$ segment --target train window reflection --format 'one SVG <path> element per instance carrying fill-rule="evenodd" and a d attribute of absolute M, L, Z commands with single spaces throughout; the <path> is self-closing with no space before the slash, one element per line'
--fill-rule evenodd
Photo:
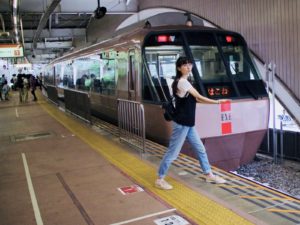
<path fill-rule="evenodd" d="M 145 49 L 145 53 L 148 69 L 149 74 L 147 74 L 147 70 L 144 71 L 143 88 L 143 94 L 144 100 L 161 101 L 165 101 L 165 98 L 171 98 L 172 92 L 171 85 L 176 74 L 176 59 L 180 56 L 186 55 L 184 54 L 183 46 L 170 46 L 162 45 L 160 46 L 147 46 Z"/>
<path fill-rule="evenodd" d="M 101 72 L 100 81 L 102 85 L 102 93 L 105 94 L 110 95 L 114 95 L 115 93 L 116 84 L 115 75 L 115 59 L 102 59 L 100 62 L 101 68 Z"/>
<path fill-rule="evenodd" d="M 175 76 L 176 74 L 176 65 L 175 67 L 176 61 L 176 55 L 158 55 L 159 73 L 160 77 L 169 78 L 171 78 Z"/>
<path fill-rule="evenodd" d="M 60 85 L 61 85 L 65 87 L 74 88 L 73 77 L 73 71 L 72 62 L 69 62 L 67 63 L 62 67 L 60 75 L 60 81 L 59 79 Z"/>
<path fill-rule="evenodd" d="M 51 85 L 55 85 L 55 70 L 54 68 L 56 67 L 51 66 L 47 66 L 45 70 L 44 77 L 44 82 Z"/>
<path fill-rule="evenodd" d="M 229 81 L 229 79 L 226 73 L 225 65 L 220 56 L 217 46 L 190 46 L 195 62 L 199 74 L 203 81 L 212 82 Z"/>
<path fill-rule="evenodd" d="M 158 75 L 157 67 L 156 63 L 148 63 L 149 69 L 152 77 L 157 77 Z"/>
<path fill-rule="evenodd" d="M 243 81 L 259 79 L 253 66 L 251 66 L 250 61 L 249 63 L 250 57 L 248 60 L 245 56 L 244 51 L 242 46 L 230 46 L 226 45 L 228 46 L 222 46 L 222 48 L 224 56 L 226 62 L 229 66 L 230 67 L 230 71 L 236 81 Z"/>
<path fill-rule="evenodd" d="M 75 69 L 74 77 L 76 89 L 87 91 L 94 91 L 96 90 L 95 86 L 96 80 L 100 79 L 100 61 L 99 56 L 95 55 L 87 57 L 86 57 L 75 60 L 73 66 Z"/>
<path fill-rule="evenodd" d="M 222 50 L 226 64 L 229 66 L 231 74 L 236 81 L 241 81 L 256 80 L 260 79 L 255 68 L 254 67 L 246 46 L 246 44 L 243 40 L 243 38 L 237 35 L 230 35 L 231 38 L 229 42 L 228 35 L 223 34 L 219 34 L 218 33 L 217 38 L 222 48 Z"/>
<path fill-rule="evenodd" d="M 56 85 L 60 85 L 60 83 L 62 79 L 59 78 L 62 77 L 63 77 L 62 72 L 62 66 L 60 64 L 56 64 L 58 65 L 55 65 L 55 74 L 54 72 L 55 76 L 53 78 L 55 86 Z M 61 84 L 62 86 L 62 83 Z"/>

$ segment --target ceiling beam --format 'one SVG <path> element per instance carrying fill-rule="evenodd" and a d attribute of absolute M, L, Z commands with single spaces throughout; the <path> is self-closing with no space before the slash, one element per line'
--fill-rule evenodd
<path fill-rule="evenodd" d="M 40 35 L 40 38 L 45 38 L 56 37 L 60 38 L 71 37 L 75 38 L 80 37 L 85 37 L 86 35 L 86 29 L 84 28 L 71 28 L 53 29 L 52 27 L 51 34 L 48 29 L 43 29 Z M 30 41 L 32 41 L 35 33 L 35 30 L 31 30 L 27 29 L 28 30 L 24 30 L 24 34 L 26 38 L 30 39 Z"/>
<path fill-rule="evenodd" d="M 33 49 L 36 49 L 37 45 L 37 41 L 44 27 L 45 27 L 48 20 L 50 16 L 57 6 L 61 1 L 62 0 L 53 0 L 50 5 L 47 9 L 46 11 L 41 18 L 36 32 L 33 39 Z"/>
<path fill-rule="evenodd" d="M 70 49 L 72 46 L 72 41 L 53 41 L 49 42 L 38 42 L 36 43 L 37 45 L 35 49 L 35 50 L 38 49 Z M 32 44 L 30 43 L 25 43 L 25 47 L 26 49 L 30 49 Z"/>

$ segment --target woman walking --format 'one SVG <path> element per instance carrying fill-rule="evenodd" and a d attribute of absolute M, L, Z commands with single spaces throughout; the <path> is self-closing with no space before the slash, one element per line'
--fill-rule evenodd
<path fill-rule="evenodd" d="M 206 177 L 206 182 L 218 183 L 218 184 L 227 182 L 222 178 L 213 174 L 209 163 L 205 148 L 195 128 L 195 111 L 197 102 L 201 103 L 218 104 L 229 100 L 215 100 L 207 98 L 201 95 L 197 91 L 188 80 L 188 77 L 192 69 L 192 63 L 187 57 L 179 57 L 176 63 L 176 76 L 172 85 L 173 94 L 176 100 L 176 115 L 173 122 L 173 129 L 168 148 L 160 164 L 158 172 L 158 178 L 155 182 L 155 186 L 161 189 L 168 190 L 173 188 L 170 184 L 165 181 L 164 178 L 171 164 L 178 156 L 186 138 L 189 142 L 195 152 L 201 167 Z"/>

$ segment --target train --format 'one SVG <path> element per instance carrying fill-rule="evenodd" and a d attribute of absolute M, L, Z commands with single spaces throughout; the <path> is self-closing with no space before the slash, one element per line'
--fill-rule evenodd
<path fill-rule="evenodd" d="M 168 25 L 170 26 L 148 26 L 139 25 L 116 32 L 112 37 L 87 47 L 79 49 L 53 60 L 46 68 L 44 78 L 45 85 L 54 86 L 62 97 L 65 90 L 88 92 L 91 106 L 91 115 L 116 124 L 118 119 L 117 106 L 118 99 L 124 99 L 139 102 L 143 104 L 145 116 L 146 138 L 167 146 L 171 131 L 172 123 L 164 119 L 162 105 L 166 100 L 172 98 L 171 85 L 176 73 L 175 63 L 178 57 L 183 56 L 189 57 L 193 63 L 193 68 L 189 78 L 195 88 L 204 96 L 214 99 L 228 99 L 232 100 L 221 104 L 196 104 L 196 127 L 206 148 L 210 163 L 215 166 L 228 171 L 237 169 L 241 165 L 249 163 L 254 157 L 263 139 L 268 128 L 269 108 L 269 100 L 265 85 L 257 68 L 244 38 L 237 32 L 202 26 Z M 193 156 L 193 152 L 188 143 L 184 143 L 182 154 Z"/>

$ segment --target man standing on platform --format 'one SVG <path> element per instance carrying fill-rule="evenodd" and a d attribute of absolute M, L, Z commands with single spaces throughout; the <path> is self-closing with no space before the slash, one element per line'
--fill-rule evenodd
<path fill-rule="evenodd" d="M 32 94 L 34 98 L 33 101 L 37 101 L 37 97 L 36 97 L 35 93 L 37 82 L 37 81 L 34 75 L 32 73 L 30 76 L 30 84 L 31 94 Z"/>

